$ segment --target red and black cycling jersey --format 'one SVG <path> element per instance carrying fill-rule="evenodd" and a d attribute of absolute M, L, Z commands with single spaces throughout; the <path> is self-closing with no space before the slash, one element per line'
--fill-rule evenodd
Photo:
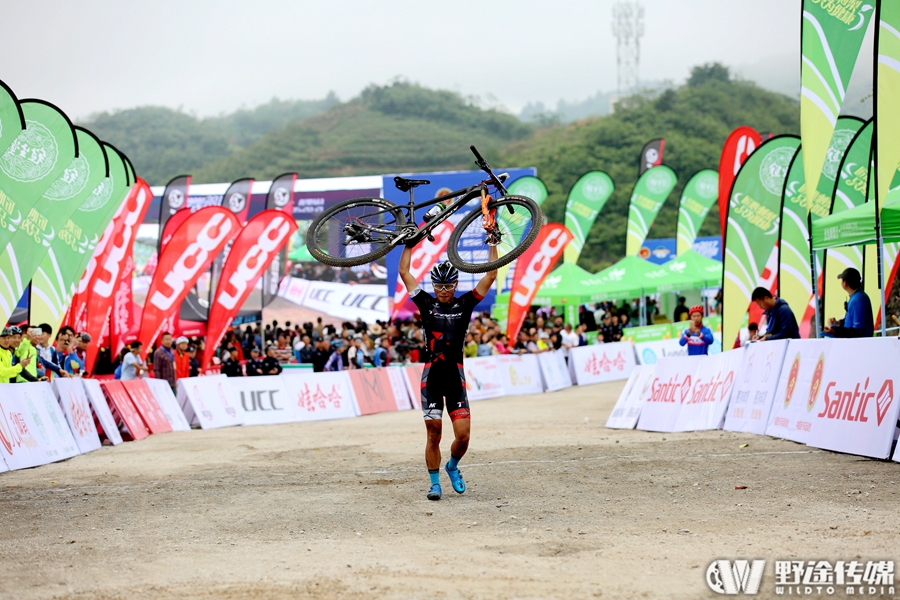
<path fill-rule="evenodd" d="M 465 293 L 447 303 L 439 303 L 435 297 L 424 292 L 417 287 L 410 295 L 420 312 L 426 339 L 427 361 L 436 367 L 445 366 L 452 367 L 455 374 L 457 365 L 463 364 L 463 348 L 473 310 L 483 297 L 474 290 Z"/>

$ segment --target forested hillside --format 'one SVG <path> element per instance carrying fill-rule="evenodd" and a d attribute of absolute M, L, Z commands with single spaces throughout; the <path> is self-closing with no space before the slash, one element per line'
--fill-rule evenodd
<path fill-rule="evenodd" d="M 578 264 L 591 271 L 607 266 L 624 256 L 628 203 L 637 175 L 639 155 L 643 145 L 654 137 L 665 137 L 664 163 L 675 169 L 679 182 L 650 231 L 650 237 L 675 237 L 678 202 L 683 187 L 692 174 L 703 168 L 717 168 L 723 143 L 730 131 L 741 125 L 750 125 L 762 133 L 799 133 L 799 104 L 791 98 L 764 90 L 751 83 L 732 80 L 724 66 L 710 65 L 695 68 L 687 84 L 653 98 L 636 96 L 620 104 L 614 114 L 561 127 L 542 129 L 527 139 L 509 146 L 502 156 L 504 165 L 535 166 L 551 193 L 543 207 L 550 220 L 563 222 L 567 191 L 580 175 L 591 169 L 606 170 L 616 183 L 616 189 L 588 236 Z M 718 214 L 715 207 L 705 222 L 701 235 L 718 234 Z"/>

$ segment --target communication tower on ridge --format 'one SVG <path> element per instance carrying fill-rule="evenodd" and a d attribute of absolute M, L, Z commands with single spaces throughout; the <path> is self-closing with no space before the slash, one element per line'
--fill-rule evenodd
<path fill-rule="evenodd" d="M 644 9 L 637 0 L 618 0 L 613 6 L 613 16 L 612 31 L 617 40 L 617 94 L 621 96 L 637 89 L 639 82 L 639 71 L 640 39 L 644 34 Z"/>

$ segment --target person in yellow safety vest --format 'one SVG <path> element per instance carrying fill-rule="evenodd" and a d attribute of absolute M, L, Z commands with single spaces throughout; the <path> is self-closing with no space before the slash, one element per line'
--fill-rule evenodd
<path fill-rule="evenodd" d="M 0 383 L 9 383 L 11 379 L 16 378 L 22 370 L 30 364 L 30 359 L 27 358 L 18 364 L 12 365 L 13 357 L 13 353 L 10 348 L 11 338 L 11 332 L 10 328 L 4 328 L 0 333 Z"/>
<path fill-rule="evenodd" d="M 38 355 L 36 345 L 40 332 L 39 328 L 27 327 L 23 335 L 21 328 L 16 327 L 13 332 L 11 346 L 19 363 L 22 363 L 24 367 L 22 372 L 16 377 L 16 383 L 45 380 L 38 375 Z M 24 363 L 26 358 L 29 358 L 27 366 Z"/>

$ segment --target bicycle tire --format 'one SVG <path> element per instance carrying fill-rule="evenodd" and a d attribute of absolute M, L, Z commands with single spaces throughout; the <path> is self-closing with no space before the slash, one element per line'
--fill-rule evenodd
<path fill-rule="evenodd" d="M 482 218 L 482 212 L 478 208 L 467 213 L 455 228 L 448 242 L 448 259 L 458 270 L 469 273 L 483 273 L 495 270 L 510 263 L 523 253 L 537 238 L 545 220 L 542 211 L 533 200 L 524 196 L 515 196 L 511 195 L 492 200 L 491 207 L 496 207 L 498 218 L 511 206 L 524 208 L 531 213 L 531 220 L 532 226 L 517 246 L 496 260 L 482 263 L 471 263 L 463 260 L 459 252 L 459 243 L 463 234 L 472 223 Z"/>
<path fill-rule="evenodd" d="M 307 247 L 311 255 L 320 262 L 329 266 L 338 267 L 351 267 L 370 263 L 384 256 L 395 247 L 387 243 L 381 244 L 375 251 L 352 257 L 335 257 L 319 247 L 319 239 L 320 229 L 336 215 L 350 208 L 358 208 L 368 206 L 390 211 L 389 213 L 396 221 L 395 229 L 399 230 L 406 225 L 406 217 L 401 207 L 383 198 L 369 197 L 360 197 L 341 202 L 320 214 L 310 225 L 307 235 Z"/>

